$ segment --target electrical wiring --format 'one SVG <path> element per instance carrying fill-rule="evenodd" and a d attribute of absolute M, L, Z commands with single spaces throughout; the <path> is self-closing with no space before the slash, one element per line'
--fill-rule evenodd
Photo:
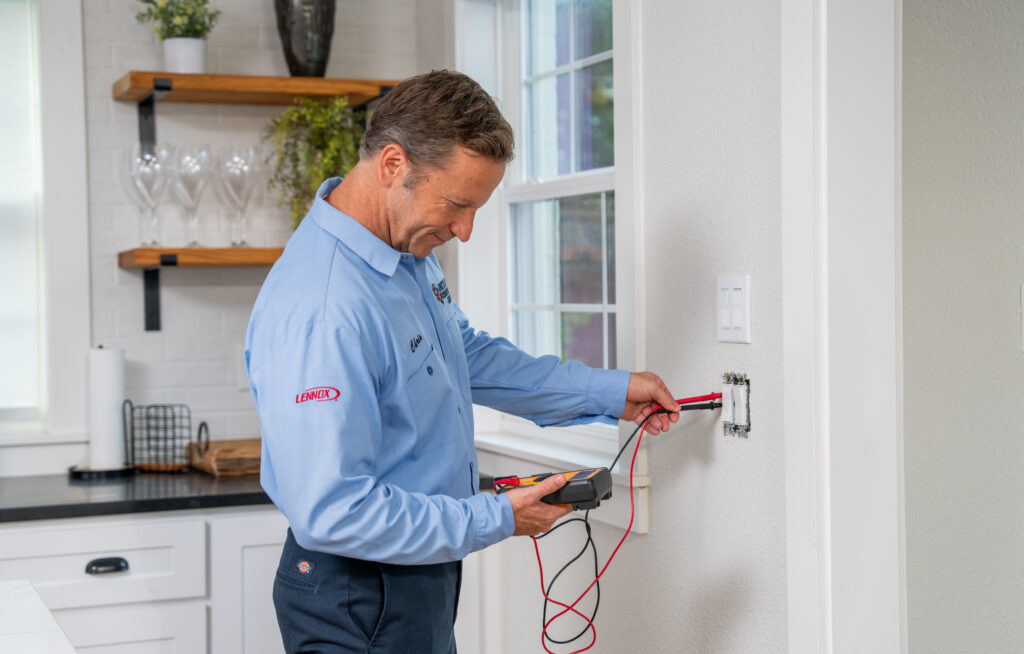
<path fill-rule="evenodd" d="M 543 534 L 532 537 L 539 570 L 541 589 L 544 599 L 542 622 L 541 644 L 547 654 L 557 654 L 548 648 L 548 643 L 563 645 L 573 643 L 583 637 L 587 632 L 591 633 L 590 644 L 569 654 L 579 654 L 590 649 L 596 644 L 597 634 L 593 623 L 600 604 L 600 580 L 628 536 L 635 518 L 635 507 L 633 473 L 636 459 L 648 421 L 655 415 L 671 412 L 657 405 L 654 410 L 643 419 L 621 447 L 609 468 L 614 468 L 629 445 L 639 433 L 630 464 L 629 472 L 630 518 L 627 528 L 603 567 L 599 569 L 596 545 L 593 539 L 588 510 L 582 518 L 575 517 L 559 523 Z M 545 585 L 543 568 L 538 541 L 564 526 L 574 522 L 583 522 L 587 538 L 580 552 L 566 563 L 552 578 L 549 584 Z M 594 567 L 594 580 L 577 598 L 571 605 L 551 598 L 554 584 L 564 572 L 584 555 L 589 547 L 592 551 Z M 570 612 L 583 619 L 586 623 L 582 630 L 573 637 L 562 640 L 555 639 L 546 632 L 557 619 Z M 709 410 L 720 408 L 721 404 L 714 401 L 722 397 L 721 393 L 710 394 L 676 400 L 680 411 Z M 596 601 L 589 618 L 576 609 L 577 604 L 596 587 Z M 548 620 L 548 603 L 564 608 Z"/>

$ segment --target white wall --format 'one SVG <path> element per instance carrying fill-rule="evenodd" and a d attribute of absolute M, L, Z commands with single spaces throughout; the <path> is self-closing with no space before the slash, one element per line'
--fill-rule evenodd
<path fill-rule="evenodd" d="M 643 95 L 640 99 L 644 179 L 640 265 L 645 282 L 643 331 L 648 367 L 662 375 L 677 393 L 701 392 L 715 387 L 722 372 L 733 369 L 751 374 L 753 432 L 749 441 L 725 437 L 712 415 L 687 416 L 670 432 L 651 442 L 651 534 L 630 536 L 603 582 L 596 652 L 676 652 L 717 653 L 782 652 L 787 649 L 784 457 L 781 406 L 782 354 L 780 172 L 780 4 L 705 0 L 683 3 L 659 0 L 642 4 L 639 40 Z M 501 544 L 500 586 L 489 590 L 502 595 L 501 632 L 488 634 L 488 642 L 502 642 L 505 651 L 539 651 L 540 597 L 533 550 L 529 540 L 516 538 Z M 752 345 L 716 342 L 714 276 L 724 273 L 752 274 Z M 555 543 L 542 540 L 548 577 L 580 547 L 579 534 Z M 594 529 L 603 563 L 622 532 L 600 524 Z"/>
<path fill-rule="evenodd" d="M 1024 355 L 1021 351 L 1020 288 L 1024 280 L 1024 220 L 1020 217 L 1024 199 L 1024 103 L 1020 27 L 1024 22 L 1024 6 L 1013 0 L 932 2 L 904 0 L 904 225 L 905 459 L 909 643 L 911 654 L 939 652 L 1024 652 L 1024 503 L 1024 439 Z"/>
<path fill-rule="evenodd" d="M 208 421 L 213 439 L 259 436 L 259 427 L 242 368 L 241 351 L 249 312 L 268 269 L 162 269 L 161 274 L 162 332 L 144 332 L 141 272 L 118 269 L 116 253 L 137 245 L 138 213 L 121 188 L 122 156 L 138 138 L 136 106 L 111 100 L 111 84 L 129 70 L 161 70 L 163 48 L 148 26 L 136 23 L 137 4 L 120 0 L 87 0 L 82 3 L 83 16 L 89 183 L 89 244 L 91 267 L 91 326 L 93 343 L 127 350 L 126 395 L 137 404 L 179 402 L 190 405 L 194 424 Z M 417 73 L 416 0 L 342 0 L 337 3 L 336 23 L 327 77 L 398 79 Z M 271 1 L 217 0 L 222 17 L 208 39 L 208 73 L 287 75 Z M 265 124 L 281 111 L 280 107 L 157 103 L 157 139 L 177 144 L 244 145 L 258 143 Z M 2 474 L 61 473 L 81 458 L 82 447 L 65 445 L 5 450 Z M 258 193 L 251 205 L 249 239 L 256 246 L 282 246 L 290 234 L 290 218 L 274 199 Z M 200 204 L 201 243 L 226 247 L 228 234 L 221 206 L 210 189 Z M 169 191 L 161 211 L 165 244 L 173 246 L 185 242 L 180 208 Z"/>

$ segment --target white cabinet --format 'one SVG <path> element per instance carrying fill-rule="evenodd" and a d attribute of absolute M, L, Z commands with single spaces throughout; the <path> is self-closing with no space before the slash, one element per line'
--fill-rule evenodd
<path fill-rule="evenodd" d="M 283 651 L 272 602 L 272 584 L 288 524 L 272 505 L 232 509 L 215 509 L 0 524 L 0 579 L 29 579 L 77 650 L 91 654 L 137 653 L 212 654 L 278 654 Z M 85 572 L 91 562 L 94 574 Z"/>
<path fill-rule="evenodd" d="M 276 512 L 272 515 L 261 514 L 217 517 L 210 520 L 211 588 L 211 653 L 222 654 L 282 654 L 283 646 L 272 601 L 273 582 L 286 535 L 287 522 L 281 514 Z"/>

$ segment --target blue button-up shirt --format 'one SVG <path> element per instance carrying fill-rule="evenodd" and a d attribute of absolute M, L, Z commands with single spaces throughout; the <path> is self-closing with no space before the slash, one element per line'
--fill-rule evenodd
<path fill-rule="evenodd" d="M 452 300 L 434 255 L 421 259 L 394 250 L 352 218 L 334 208 L 324 199 L 342 180 L 333 177 L 319 188 L 314 204 L 267 277 L 257 300 L 248 327 L 245 360 L 263 434 L 261 484 L 288 520 L 298 543 L 308 549 L 381 562 L 420 564 L 456 560 L 513 534 L 514 520 L 508 497 L 479 493 L 471 403 L 475 402 L 528 418 L 541 425 L 568 425 L 598 420 L 613 422 L 624 409 L 628 372 L 590 369 L 574 361 L 564 365 L 555 357 L 531 357 L 506 340 L 475 331 Z"/>

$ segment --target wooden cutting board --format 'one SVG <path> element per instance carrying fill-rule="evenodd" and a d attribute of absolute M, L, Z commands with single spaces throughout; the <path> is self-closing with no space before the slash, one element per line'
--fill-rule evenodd
<path fill-rule="evenodd" d="M 188 444 L 188 457 L 192 467 L 215 476 L 232 476 L 252 474 L 258 474 L 260 470 L 261 444 L 261 438 L 210 441 L 202 443 L 205 450 L 200 454 L 199 443 L 193 442 Z"/>

